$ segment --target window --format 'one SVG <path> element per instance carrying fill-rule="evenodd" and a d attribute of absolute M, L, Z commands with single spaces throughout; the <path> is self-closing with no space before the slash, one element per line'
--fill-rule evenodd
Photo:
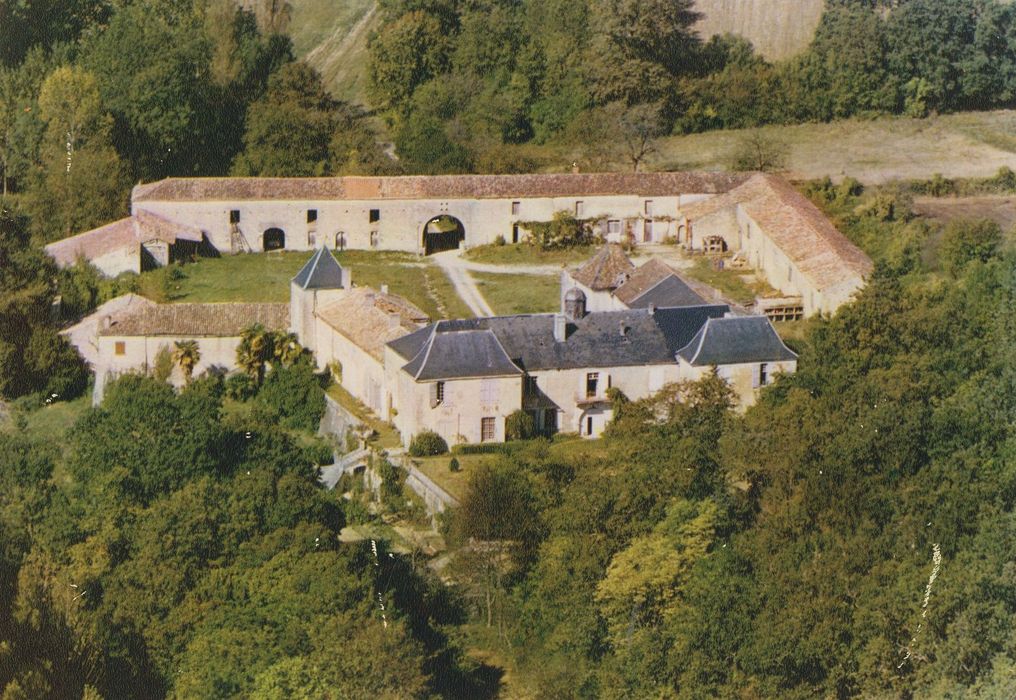
<path fill-rule="evenodd" d="M 121 356 L 125 354 L 125 341 L 115 341 L 115 355 Z"/>
<path fill-rule="evenodd" d="M 316 209 L 308 209 L 307 214 L 307 223 L 313 223 L 317 221 L 317 217 L 318 213 Z"/>
<path fill-rule="evenodd" d="M 547 434 L 553 434 L 557 429 L 557 411 L 553 409 L 545 409 L 543 413 L 543 431 Z"/>
<path fill-rule="evenodd" d="M 380 217 L 380 209 L 369 209 L 369 223 L 379 222 Z"/>
<path fill-rule="evenodd" d="M 607 225 L 607 230 L 608 234 L 620 234 L 621 230 L 621 224 L 620 220 L 608 220 Z"/>
<path fill-rule="evenodd" d="M 488 442 L 496 439 L 495 417 L 483 417 L 481 420 L 481 442 Z"/>
<path fill-rule="evenodd" d="M 370 247 L 374 248 L 378 247 L 380 241 L 379 236 L 379 231 L 370 231 Z"/>
<path fill-rule="evenodd" d="M 230 210 L 229 221 L 232 224 L 238 224 L 240 221 L 240 210 Z"/>
<path fill-rule="evenodd" d="M 436 383 L 436 399 L 439 404 L 445 402 L 445 382 L 440 381 Z"/>
<path fill-rule="evenodd" d="M 594 373 L 588 373 L 586 379 L 586 397 L 589 398 L 595 397 L 597 394 L 598 377 L 599 377 L 598 373 L 592 372 Z"/>
<path fill-rule="evenodd" d="M 645 200 L 644 206 L 644 210 L 645 216 L 653 216 L 653 200 Z"/>
<path fill-rule="evenodd" d="M 580 217 L 584 216 L 584 201 L 575 201 L 575 216 Z"/>
<path fill-rule="evenodd" d="M 485 379 L 481 381 L 480 392 L 481 403 L 488 405 L 496 403 L 498 399 L 498 385 L 496 380 Z"/>
<path fill-rule="evenodd" d="M 767 384 L 768 376 L 768 368 L 766 363 L 761 363 L 759 366 L 759 382 L 760 386 L 764 386 Z"/>
<path fill-rule="evenodd" d="M 518 216 L 520 212 L 520 201 L 513 201 L 511 204 L 511 214 L 514 216 Z"/>

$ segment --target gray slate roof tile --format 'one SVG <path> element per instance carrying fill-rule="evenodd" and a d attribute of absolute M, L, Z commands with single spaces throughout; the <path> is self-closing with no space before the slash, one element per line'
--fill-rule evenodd
<path fill-rule="evenodd" d="M 688 345 L 678 351 L 678 355 L 694 366 L 701 366 L 796 360 L 798 356 L 787 348 L 768 319 L 762 316 L 737 317 L 708 319 Z"/>

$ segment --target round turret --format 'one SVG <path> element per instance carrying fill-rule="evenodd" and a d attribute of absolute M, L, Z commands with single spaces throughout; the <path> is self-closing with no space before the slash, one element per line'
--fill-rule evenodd
<path fill-rule="evenodd" d="M 574 287 L 566 292 L 564 299 L 564 313 L 569 319 L 574 320 L 583 318 L 586 313 L 586 295 L 579 289 Z"/>

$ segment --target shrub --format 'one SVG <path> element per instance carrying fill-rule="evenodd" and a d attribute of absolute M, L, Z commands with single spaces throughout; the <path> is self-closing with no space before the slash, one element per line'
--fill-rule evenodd
<path fill-rule="evenodd" d="M 449 463 L 449 472 L 459 472 L 461 469 L 460 464 L 457 458 L 453 456 Z"/>
<path fill-rule="evenodd" d="M 228 377 L 225 382 L 225 390 L 226 396 L 233 400 L 242 401 L 246 401 L 254 397 L 257 393 L 258 387 L 255 379 L 248 375 L 243 373 L 237 373 Z"/>
<path fill-rule="evenodd" d="M 298 362 L 288 367 L 275 366 L 268 375 L 258 394 L 258 401 L 277 412 L 284 426 L 311 431 L 316 431 L 325 410 L 325 397 L 319 381 L 312 366 L 306 362 Z"/>
<path fill-rule="evenodd" d="M 412 438 L 409 448 L 409 454 L 414 457 L 420 457 L 440 455 L 448 452 L 448 446 L 446 442 L 440 435 L 435 432 L 427 430 L 420 433 Z"/>
<path fill-rule="evenodd" d="M 308 462 L 320 466 L 332 464 L 334 460 L 333 446 L 326 440 L 319 438 L 312 443 L 307 445 L 304 449 L 304 455 Z"/>
<path fill-rule="evenodd" d="M 506 245 L 506 240 L 503 235 L 499 234 L 494 240 L 494 245 L 499 247 Z"/>
<path fill-rule="evenodd" d="M 506 418 L 505 429 L 505 436 L 507 441 L 520 440 L 527 440 L 533 437 L 536 433 L 535 426 L 535 422 L 532 416 L 524 410 L 520 409 L 515 411 Z"/>
<path fill-rule="evenodd" d="M 156 355 L 153 365 L 152 374 L 155 379 L 161 382 L 167 382 L 171 376 L 174 366 L 172 354 L 168 346 L 162 346 Z"/>
<path fill-rule="evenodd" d="M 971 221 L 953 221 L 946 226 L 939 252 L 943 269 L 951 274 L 956 275 L 970 262 L 974 260 L 986 261 L 994 255 L 1002 239 L 1000 227 L 994 222 L 989 220 Z"/>

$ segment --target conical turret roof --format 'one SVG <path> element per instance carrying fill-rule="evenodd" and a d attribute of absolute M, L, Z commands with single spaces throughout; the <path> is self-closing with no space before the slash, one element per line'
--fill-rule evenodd
<path fill-rule="evenodd" d="M 334 256 L 326 247 L 322 247 L 311 257 L 292 280 L 298 286 L 302 289 L 337 289 L 343 287 L 343 279 L 342 268 Z"/>

